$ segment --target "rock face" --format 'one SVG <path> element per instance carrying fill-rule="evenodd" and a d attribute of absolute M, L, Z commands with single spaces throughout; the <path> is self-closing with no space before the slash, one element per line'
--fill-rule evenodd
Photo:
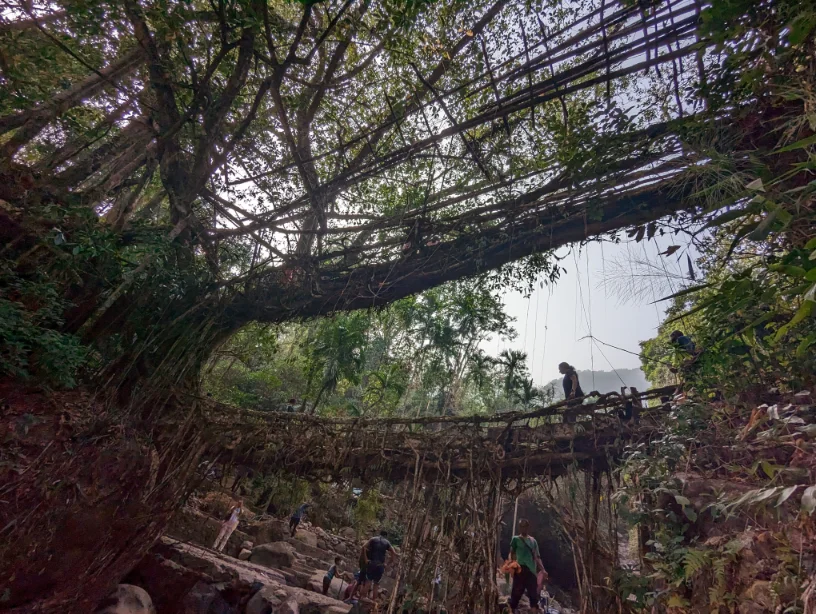
<path fill-rule="evenodd" d="M 240 561 L 220 553 L 190 544 L 177 543 L 167 538 L 162 538 L 139 567 L 143 569 L 166 569 L 177 577 L 185 577 L 185 588 L 180 586 L 175 596 L 177 604 L 155 610 L 158 614 L 348 614 L 350 606 L 322 594 L 287 585 L 282 572 L 245 561 Z M 143 571 L 140 581 L 148 593 L 161 592 L 162 578 Z M 282 546 L 284 551 L 291 551 L 291 544 L 266 544 L 276 550 Z M 188 583 L 194 578 L 198 579 L 192 584 Z M 142 611 L 133 614 L 150 614 Z"/>
<path fill-rule="evenodd" d="M 341 529 L 339 534 L 345 539 L 350 540 L 356 540 L 356 530 L 351 527 L 345 527 Z"/>
<path fill-rule="evenodd" d="M 249 524 L 247 531 L 253 540 L 253 544 L 257 546 L 273 542 L 278 542 L 284 540 L 284 530 L 283 523 L 275 519 L 271 520 L 260 521 Z"/>
<path fill-rule="evenodd" d="M 156 614 L 150 595 L 142 588 L 137 586 L 126 584 L 120 584 L 117 589 L 105 602 L 100 610 L 98 610 L 98 614 Z"/>
<path fill-rule="evenodd" d="M 246 540 L 239 546 L 243 550 L 250 550 L 254 547 L 254 543 L 252 541 Z"/>
<path fill-rule="evenodd" d="M 291 545 L 285 542 L 274 542 L 257 546 L 251 551 L 250 562 L 272 568 L 287 567 L 291 567 L 294 562 L 295 556 L 295 550 Z"/>
<path fill-rule="evenodd" d="M 209 579 L 208 575 L 186 568 L 154 551 L 147 554 L 137 566 L 125 578 L 126 583 L 142 587 L 148 587 L 154 606 L 159 614 L 180 612 L 182 599 L 194 586 L 203 579 Z"/>
<path fill-rule="evenodd" d="M 318 547 L 318 539 L 316 534 L 312 532 L 308 531 L 298 531 L 294 538 L 312 547 Z"/>
<path fill-rule="evenodd" d="M 270 614 L 274 612 L 280 612 L 280 608 L 282 604 L 282 599 L 288 599 L 286 591 L 274 586 L 270 586 L 262 589 L 253 596 L 247 604 L 244 614 Z"/>
<path fill-rule="evenodd" d="M 203 582 L 198 582 L 184 598 L 180 612 L 180 614 L 237 614 L 239 609 L 227 602 L 218 589 L 214 586 Z"/>

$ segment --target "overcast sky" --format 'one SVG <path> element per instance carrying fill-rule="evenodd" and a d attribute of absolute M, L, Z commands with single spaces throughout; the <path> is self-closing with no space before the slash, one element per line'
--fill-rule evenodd
<path fill-rule="evenodd" d="M 537 289 L 528 299 L 517 293 L 509 293 L 505 298 L 506 312 L 516 318 L 517 339 L 509 341 L 493 338 L 483 344 L 483 350 L 495 356 L 504 349 L 518 349 L 528 352 L 528 366 L 537 385 L 541 385 L 559 376 L 557 366 L 563 360 L 582 370 L 610 371 L 614 368 L 636 368 L 641 366 L 637 356 L 581 338 L 591 334 L 598 340 L 636 353 L 640 350 L 637 342 L 654 337 L 668 301 L 652 304 L 656 300 L 678 289 L 687 270 L 685 246 L 669 258 L 657 254 L 676 242 L 670 237 L 655 237 L 652 241 L 612 243 L 595 243 L 572 250 L 565 249 L 558 252 L 566 271 L 555 285 Z M 625 301 L 620 296 L 621 292 L 612 286 L 636 291 Z M 605 277 L 611 283 L 603 284 Z"/>

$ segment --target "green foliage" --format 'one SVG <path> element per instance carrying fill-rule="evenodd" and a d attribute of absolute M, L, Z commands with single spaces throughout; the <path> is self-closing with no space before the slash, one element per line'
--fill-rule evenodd
<path fill-rule="evenodd" d="M 69 304 L 60 297 L 56 284 L 45 280 L 23 280 L 4 269 L 0 275 L 0 374 L 27 379 L 35 377 L 46 383 L 57 386 L 71 387 L 76 384 L 77 373 L 87 359 L 87 349 L 82 346 L 77 336 L 57 331 L 62 322 L 63 315 Z"/>
<path fill-rule="evenodd" d="M 516 335 L 496 291 L 475 282 L 462 282 L 437 288 L 378 311 L 361 311 L 275 327 L 256 325 L 247 327 L 218 349 L 205 373 L 204 387 L 217 399 L 245 407 L 277 411 L 292 396 L 308 411 L 344 415 L 412 415 L 484 412 L 526 407 L 548 402 L 552 395 L 533 386 L 526 364 L 526 355 L 519 352 L 494 359 L 478 347 L 490 334 L 508 337 Z"/>
<path fill-rule="evenodd" d="M 382 505 L 380 492 L 374 488 L 369 488 L 364 491 L 357 501 L 353 511 L 353 518 L 354 526 L 359 536 L 369 533 L 376 526 L 380 514 L 383 508 Z"/>

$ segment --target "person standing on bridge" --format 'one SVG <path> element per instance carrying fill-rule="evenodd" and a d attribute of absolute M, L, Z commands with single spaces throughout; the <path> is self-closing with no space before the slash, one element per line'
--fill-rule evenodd
<path fill-rule="evenodd" d="M 580 404 L 580 399 L 585 395 L 580 385 L 577 373 L 574 367 L 565 362 L 561 362 L 558 367 L 561 374 L 564 375 L 563 384 L 565 399 L 569 405 L 575 405 Z M 576 420 L 576 414 L 574 410 L 567 410 L 564 414 L 564 421 L 568 423 L 574 423 Z"/>
<path fill-rule="evenodd" d="M 541 568 L 542 582 L 546 581 L 547 575 L 540 557 L 539 548 L 536 539 L 529 534 L 529 521 L 525 519 L 519 519 L 519 534 L 513 537 L 510 544 L 510 559 L 517 562 L 521 568 L 514 575 L 509 603 L 511 610 L 516 613 L 522 595 L 526 592 L 530 605 L 530 609 L 538 611 L 539 599 L 539 578 L 538 569 Z"/>
<path fill-rule="evenodd" d="M 300 505 L 290 518 L 289 528 L 291 533 L 291 537 L 294 537 L 296 533 L 297 527 L 300 523 L 307 512 L 308 508 L 312 506 L 308 503 L 304 503 Z"/>

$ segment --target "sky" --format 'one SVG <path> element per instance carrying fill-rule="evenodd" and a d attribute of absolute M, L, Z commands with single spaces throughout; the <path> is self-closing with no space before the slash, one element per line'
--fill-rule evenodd
<path fill-rule="evenodd" d="M 514 318 L 518 336 L 511 341 L 494 337 L 484 342 L 482 348 L 493 357 L 506 348 L 527 351 L 529 368 L 536 385 L 542 385 L 559 376 L 557 365 L 564 360 L 580 370 L 607 371 L 641 367 L 638 356 L 603 345 L 600 341 L 637 353 L 640 349 L 638 342 L 654 337 L 670 301 L 653 302 L 679 289 L 687 270 L 685 246 L 669 258 L 658 254 L 676 242 L 668 237 L 656 237 L 650 241 L 636 242 L 632 240 L 616 244 L 608 241 L 557 251 L 565 271 L 554 285 L 541 288 L 538 283 L 529 299 L 517 292 L 509 293 L 504 299 L 506 312 Z M 621 298 L 620 287 L 632 296 Z M 598 342 L 582 338 L 592 334 Z"/>

